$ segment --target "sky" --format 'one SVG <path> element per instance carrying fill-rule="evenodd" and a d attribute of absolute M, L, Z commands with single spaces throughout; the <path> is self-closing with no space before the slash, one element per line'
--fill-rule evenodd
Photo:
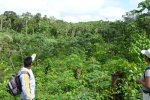
<path fill-rule="evenodd" d="M 21 13 L 29 12 L 32 14 L 41 13 L 42 15 L 46 15 L 49 17 L 53 16 L 54 17 L 57 19 L 63 20 L 69 22 L 85 22 L 90 21 L 107 20 L 111 21 L 120 20 L 122 19 L 122 15 L 123 15 L 127 12 L 137 8 L 139 2 L 144 1 L 142 0 L 0 0 L 0 5 L 1 9 L 0 10 L 0 14 L 2 14 L 6 11 L 13 11 L 17 13 L 19 15 L 23 14 Z"/>

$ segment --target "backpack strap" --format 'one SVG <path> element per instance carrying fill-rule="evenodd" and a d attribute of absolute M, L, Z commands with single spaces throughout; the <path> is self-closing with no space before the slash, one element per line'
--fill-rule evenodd
<path fill-rule="evenodd" d="M 30 75 L 28 71 L 22 71 L 17 75 L 19 76 L 23 74 L 28 74 L 30 78 Z"/>

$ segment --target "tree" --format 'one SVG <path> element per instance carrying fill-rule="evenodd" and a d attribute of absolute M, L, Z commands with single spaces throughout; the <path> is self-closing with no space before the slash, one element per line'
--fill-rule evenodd
<path fill-rule="evenodd" d="M 6 24 L 8 25 L 7 28 L 9 27 L 11 29 L 15 28 L 14 27 L 15 20 L 17 19 L 17 14 L 15 12 L 11 11 L 5 11 L 4 14 L 5 17 L 6 15 L 6 21 L 10 24 Z"/>
<path fill-rule="evenodd" d="M 43 20 L 48 21 L 47 15 L 44 15 Z"/>
<path fill-rule="evenodd" d="M 126 14 L 121 17 L 123 17 L 125 21 L 129 21 L 137 19 L 137 17 L 142 13 L 139 11 L 134 9 L 134 10 L 127 12 L 126 13 Z"/>
<path fill-rule="evenodd" d="M 143 1 L 138 4 L 138 8 L 141 8 L 138 10 L 135 9 L 125 13 L 127 14 L 122 16 L 125 20 L 125 21 L 129 21 L 134 19 L 138 19 L 136 18 L 139 17 L 141 15 L 143 15 L 143 11 L 144 13 L 145 14 L 147 15 L 148 14 L 149 16 L 150 12 L 150 0 L 145 0 Z M 146 12 L 144 12 L 146 9 L 148 11 Z"/>
<path fill-rule="evenodd" d="M 36 21 L 37 24 L 41 19 L 41 14 L 39 13 L 37 13 L 34 17 Z"/>
<path fill-rule="evenodd" d="M 147 0 L 143 1 L 138 4 L 138 8 L 142 8 L 138 11 L 142 12 L 146 9 L 147 9 L 149 14 L 150 10 L 150 0 Z"/>
<path fill-rule="evenodd" d="M 0 30 L 4 29 L 3 28 L 3 21 L 5 20 L 6 16 L 5 17 L 2 13 L 2 15 L 0 15 L 0 22 L 1 20 L 0 25 Z"/>
<path fill-rule="evenodd" d="M 41 19 L 41 15 L 42 14 L 38 13 L 34 16 L 35 22 L 35 31 L 37 32 L 39 28 L 39 23 Z"/>
<path fill-rule="evenodd" d="M 16 21 L 14 23 L 14 30 L 18 32 L 22 32 L 23 26 L 23 19 L 21 18 L 20 18 L 16 19 Z"/>
<path fill-rule="evenodd" d="M 29 12 L 25 12 L 27 13 L 23 13 L 22 16 L 25 21 L 26 33 L 27 35 L 28 31 L 28 22 L 32 17 L 31 13 Z"/>

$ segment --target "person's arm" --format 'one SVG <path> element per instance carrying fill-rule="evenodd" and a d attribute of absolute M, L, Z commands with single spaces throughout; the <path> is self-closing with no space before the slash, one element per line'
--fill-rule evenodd
<path fill-rule="evenodd" d="M 32 57 L 32 62 L 35 60 L 36 56 L 35 52 L 33 55 L 32 53 L 31 59 Z"/>
<path fill-rule="evenodd" d="M 147 70 L 145 73 L 145 79 L 143 80 L 138 80 L 136 81 L 138 84 L 142 84 L 145 88 L 146 87 L 150 89 L 150 70 Z"/>
<path fill-rule="evenodd" d="M 150 89 L 150 76 L 146 77 L 148 76 L 145 77 L 145 82 L 143 83 L 142 84 L 146 87 Z"/>
<path fill-rule="evenodd" d="M 22 91 L 25 96 L 26 100 L 32 100 L 30 89 L 29 80 L 29 75 L 27 74 L 22 74 L 21 73 L 20 78 L 22 89 Z"/>

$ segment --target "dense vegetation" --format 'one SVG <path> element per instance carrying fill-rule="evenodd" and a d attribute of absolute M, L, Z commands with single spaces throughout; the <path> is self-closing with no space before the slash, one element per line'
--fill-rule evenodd
<path fill-rule="evenodd" d="M 85 22 L 73 23 L 64 22 L 63 20 L 58 20 L 53 17 L 48 18 L 46 15 L 43 18 L 40 13 L 33 15 L 29 12 L 25 13 L 20 16 L 12 11 L 6 11 L 0 15 L 0 100 L 19 100 L 18 96 L 15 98 L 10 96 L 6 91 L 6 85 L 12 74 L 16 72 L 21 68 L 24 57 L 31 55 L 32 53 L 36 53 L 37 55 L 36 61 L 33 64 L 33 71 L 35 75 L 36 79 L 36 100 L 103 100 L 107 100 L 111 99 L 116 95 L 122 95 L 124 100 L 134 100 L 141 99 L 142 95 L 140 91 L 140 87 L 136 84 L 135 80 L 141 76 L 146 66 L 140 53 L 141 49 L 149 48 L 150 40 L 149 41 L 150 33 L 150 14 L 149 16 L 150 5 L 149 0 L 145 0 L 139 4 L 140 10 L 133 10 L 124 15 L 124 21 L 117 21 L 113 22 L 100 20 L 100 21 Z M 120 83 L 115 85 L 112 80 L 112 76 L 118 73 L 122 75 Z"/>

